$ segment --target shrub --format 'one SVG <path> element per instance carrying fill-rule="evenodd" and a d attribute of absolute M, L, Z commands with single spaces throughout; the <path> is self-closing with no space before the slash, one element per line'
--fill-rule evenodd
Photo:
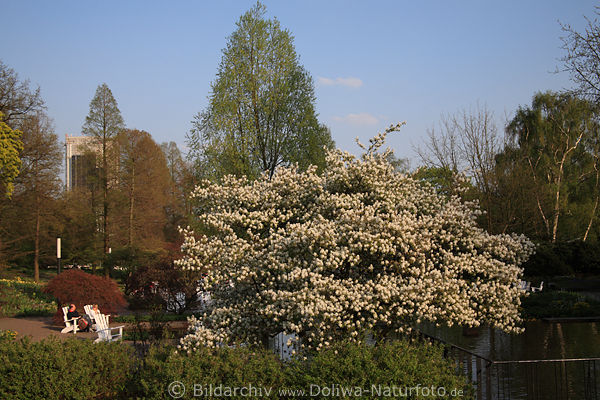
<path fill-rule="evenodd" d="M 391 341 L 373 346 L 342 342 L 317 353 L 305 361 L 293 362 L 288 371 L 290 378 L 288 384 L 293 388 L 306 390 L 312 385 L 341 389 L 359 388 L 373 390 L 360 396 L 351 396 L 355 398 L 375 398 L 378 393 L 383 396 L 384 390 L 391 386 L 404 389 L 418 386 L 439 388 L 446 391 L 448 397 L 453 390 L 463 393 L 463 399 L 473 398 L 472 388 L 463 376 L 456 373 L 453 363 L 443 357 L 443 346 L 426 343 L 411 343 L 406 340 Z M 437 395 L 444 392 L 436 392 L 429 396 L 424 393 L 413 392 L 413 396 L 404 396 L 411 398 L 446 397 Z M 353 394 L 360 393 L 354 390 Z"/>
<path fill-rule="evenodd" d="M 182 256 L 177 246 L 173 243 L 169 248 L 166 256 L 157 258 L 135 269 L 126 280 L 126 292 L 130 297 L 130 303 L 131 307 L 148 309 L 155 305 L 159 305 L 167 311 L 174 311 L 181 314 L 197 307 L 199 303 L 198 294 L 198 281 L 201 277 L 200 272 L 185 271 L 175 267 L 174 260 Z"/>
<path fill-rule="evenodd" d="M 5 340 L 15 340 L 18 333 L 18 332 L 10 330 L 0 330 L 0 341 Z"/>
<path fill-rule="evenodd" d="M 114 398 L 124 390 L 132 369 L 134 359 L 129 347 L 114 343 L 101 343 L 95 344 L 90 341 L 71 339 L 60 341 L 53 338 L 33 343 L 26 338 L 18 341 L 0 340 L 0 398 L 9 399 L 68 399 Z"/>
<path fill-rule="evenodd" d="M 208 385 L 234 387 L 259 387 L 272 390 L 268 398 L 289 398 L 294 391 L 298 398 L 309 398 L 312 384 L 314 393 L 317 384 L 320 388 L 363 388 L 365 396 L 350 396 L 370 399 L 379 397 L 366 392 L 374 387 L 384 391 L 386 387 L 404 388 L 414 386 L 444 388 L 448 396 L 435 396 L 447 398 L 453 390 L 462 390 L 463 399 L 473 398 L 473 392 L 465 377 L 456 373 L 454 365 L 443 357 L 443 350 L 441 346 L 424 343 L 413 343 L 403 340 L 371 346 L 342 342 L 313 354 L 308 358 L 287 363 L 280 362 L 271 351 L 246 347 L 210 349 L 202 346 L 189 354 L 181 354 L 164 347 L 152 347 L 144 365 L 130 387 L 133 391 L 127 394 L 131 397 L 164 398 L 169 382 L 178 381 L 184 384 L 189 399 L 195 383 L 204 390 Z M 315 398 L 342 397 L 322 393 Z M 414 394 L 410 398 L 423 398 Z"/>
<path fill-rule="evenodd" d="M 52 294 L 58 301 L 59 305 L 65 305 L 73 302 L 82 313 L 85 304 L 98 304 L 101 311 L 106 314 L 111 314 L 127 304 L 123 295 L 119 289 L 115 281 L 109 278 L 92 275 L 79 270 L 69 270 L 58 275 L 49 282 L 43 290 L 46 293 Z M 59 308 L 55 315 L 55 320 L 59 321 L 63 320 L 62 310 Z"/>
<path fill-rule="evenodd" d="M 250 384 L 254 386 L 271 388 L 284 387 L 286 383 L 284 366 L 271 351 L 260 349 L 253 349 L 249 347 L 209 349 L 205 347 L 199 348 L 197 352 L 188 355 L 174 352 L 174 348 L 164 347 L 152 347 L 145 361 L 145 366 L 140 371 L 130 388 L 135 393 L 129 393 L 130 397 L 139 397 L 149 399 L 160 399 L 166 397 L 167 387 L 170 382 L 177 381 L 183 383 L 188 392 L 187 398 L 191 398 L 190 391 L 194 384 L 203 385 L 221 385 L 233 387 L 240 387 Z M 276 393 L 268 398 L 279 398 Z"/>

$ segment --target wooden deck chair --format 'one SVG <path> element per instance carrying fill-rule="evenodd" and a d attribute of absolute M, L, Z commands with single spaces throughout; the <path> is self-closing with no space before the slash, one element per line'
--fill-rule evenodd
<path fill-rule="evenodd" d="M 100 313 L 96 315 L 96 322 L 98 338 L 94 342 L 96 343 L 104 341 L 110 342 L 120 340 L 122 339 L 123 329 L 123 325 L 115 327 L 109 327 L 108 322 L 108 317 L 105 315 Z M 113 334 L 112 331 L 118 329 L 118 333 Z"/>
<path fill-rule="evenodd" d="M 86 313 L 90 319 L 92 324 L 91 329 L 95 331 L 97 330 L 96 319 L 96 313 L 93 309 L 93 305 L 89 304 L 84 306 L 84 309 Z M 109 320 L 110 314 L 103 314 L 105 315 L 107 320 L 107 324 L 109 324 Z"/>
<path fill-rule="evenodd" d="M 61 333 L 66 333 L 71 332 L 76 333 L 78 329 L 77 321 L 79 317 L 68 319 L 67 315 L 69 306 L 64 306 L 63 308 L 62 306 L 63 315 L 65 326 L 66 327 L 61 330 Z"/>

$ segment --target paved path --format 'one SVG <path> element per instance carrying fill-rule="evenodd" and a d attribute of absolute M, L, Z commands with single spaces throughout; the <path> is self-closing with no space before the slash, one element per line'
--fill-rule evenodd
<path fill-rule="evenodd" d="M 64 325 L 62 326 L 57 325 L 52 321 L 52 317 L 28 317 L 24 318 L 0 318 L 0 330 L 10 330 L 18 332 L 17 339 L 26 336 L 30 336 L 32 340 L 37 341 L 50 336 L 54 336 L 62 340 L 73 337 L 80 339 L 93 339 L 97 338 L 97 334 L 93 332 L 77 332 L 77 334 L 60 332 Z"/>

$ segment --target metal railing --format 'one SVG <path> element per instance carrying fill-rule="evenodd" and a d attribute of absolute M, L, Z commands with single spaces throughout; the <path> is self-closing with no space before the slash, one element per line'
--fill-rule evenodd
<path fill-rule="evenodd" d="M 444 356 L 454 361 L 457 371 L 461 372 L 474 384 L 477 400 L 553 400 L 600 400 L 600 358 L 555 359 L 539 360 L 499 361 L 486 358 L 461 347 L 447 342 L 439 338 L 420 332 L 418 336 L 429 341 L 440 343 L 444 346 Z"/>

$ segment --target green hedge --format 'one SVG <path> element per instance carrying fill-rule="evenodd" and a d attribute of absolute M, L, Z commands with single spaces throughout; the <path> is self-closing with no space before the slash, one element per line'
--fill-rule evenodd
<path fill-rule="evenodd" d="M 443 346 L 424 343 L 410 343 L 404 339 L 375 346 L 339 343 L 328 349 L 318 353 L 308 361 L 299 361 L 292 364 L 288 372 L 291 378 L 288 382 L 289 386 L 300 390 L 313 387 L 312 394 L 318 394 L 320 389 L 323 397 L 330 397 L 328 393 L 335 394 L 352 394 L 352 398 L 360 398 L 369 399 L 395 396 L 385 396 L 387 390 L 389 394 L 396 387 L 397 397 L 419 398 L 449 398 L 452 393 L 462 393 L 455 398 L 468 399 L 473 398 L 472 386 L 468 385 L 464 376 L 456 374 L 454 364 L 443 358 Z M 437 389 L 430 393 L 421 389 L 425 387 Z M 413 388 L 412 396 L 408 396 L 410 388 Z M 371 392 L 363 392 L 364 388 Z M 417 391 L 417 385 L 422 387 Z M 363 396 L 356 396 L 362 392 Z"/>
<path fill-rule="evenodd" d="M 194 384 L 199 393 L 214 390 L 239 387 L 265 388 L 263 394 L 272 387 L 269 398 L 288 398 L 293 395 L 300 398 L 314 398 L 337 397 L 350 390 L 353 398 L 371 399 L 380 397 L 376 390 L 382 395 L 391 390 L 403 395 L 400 389 L 421 386 L 421 392 L 414 391 L 412 398 L 431 398 L 422 388 L 436 387 L 449 398 L 451 393 L 462 393 L 463 400 L 473 398 L 473 390 L 464 377 L 456 374 L 452 363 L 443 358 L 443 350 L 441 346 L 403 341 L 395 341 L 375 346 L 340 343 L 329 349 L 310 356 L 306 359 L 284 364 L 270 351 L 245 348 L 223 348 L 216 350 L 200 349 L 190 355 L 180 354 L 164 348 L 151 350 L 146 360 L 146 364 L 136 381 L 137 387 L 132 396 L 154 399 L 168 398 L 167 394 L 169 382 L 180 382 L 186 391 L 186 398 L 193 398 Z M 245 398 L 241 393 L 235 398 Z M 363 394 L 357 396 L 357 391 Z"/>
<path fill-rule="evenodd" d="M 285 387 L 286 381 L 286 372 L 284 366 L 272 351 L 243 348 L 222 348 L 215 350 L 201 348 L 189 355 L 176 353 L 173 348 L 155 348 L 150 351 L 145 361 L 145 367 L 141 369 L 139 374 L 131 388 L 134 392 L 130 396 L 151 399 L 159 399 L 168 398 L 168 385 L 172 382 L 181 382 L 187 393 L 186 398 L 193 398 L 193 389 L 195 385 L 204 390 L 211 385 L 215 387 L 222 385 L 228 387 L 240 387 L 250 384 L 256 387 Z M 277 395 L 270 398 L 279 398 Z"/>
<path fill-rule="evenodd" d="M 170 399 L 169 390 L 171 382 L 180 382 L 182 386 L 170 389 L 180 390 L 185 387 L 185 398 L 194 398 L 194 384 L 197 394 L 204 394 L 212 388 L 214 396 L 233 398 L 254 398 L 241 390 L 255 390 L 270 398 L 311 398 L 336 397 L 334 392 L 359 387 L 370 391 L 374 386 L 385 393 L 386 388 L 402 388 L 415 386 L 443 388 L 448 395 L 462 389 L 463 399 L 473 398 L 472 387 L 467 384 L 464 376 L 457 375 L 451 363 L 442 358 L 442 347 L 426 344 L 418 344 L 401 341 L 373 346 L 340 343 L 327 350 L 290 363 L 283 363 L 271 351 L 246 347 L 211 349 L 201 348 L 189 355 L 176 352 L 175 347 L 163 345 L 152 347 L 144 359 L 133 356 L 133 347 L 123 343 L 95 344 L 86 340 L 70 339 L 63 341 L 50 339 L 35 343 L 28 340 L 17 341 L 6 338 L 0 340 L 0 398 L 22 399 L 31 398 L 58 399 L 123 398 Z M 377 393 L 365 393 L 352 398 L 378 398 Z M 237 396 L 226 396 L 226 390 L 238 387 Z M 430 398 L 421 391 L 408 398 Z"/>
<path fill-rule="evenodd" d="M 119 343 L 101 343 L 95 344 L 89 340 L 79 340 L 74 338 L 63 341 L 53 338 L 34 343 L 26 338 L 18 341 L 7 339 L 0 340 L 0 399 L 69 399 L 114 398 L 119 394 L 125 392 L 134 362 L 132 355 L 132 348 Z"/>

